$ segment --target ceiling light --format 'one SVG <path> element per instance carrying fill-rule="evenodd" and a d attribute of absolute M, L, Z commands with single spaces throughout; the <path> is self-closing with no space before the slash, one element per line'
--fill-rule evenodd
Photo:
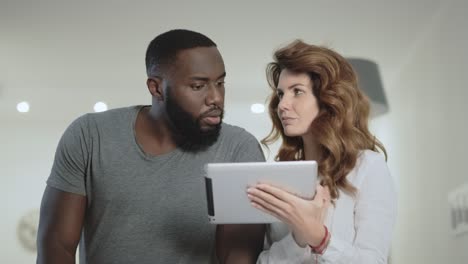
<path fill-rule="evenodd" d="M 94 106 L 94 111 L 97 112 L 102 112 L 107 110 L 108 109 L 107 105 L 103 102 L 97 102 Z"/>
<path fill-rule="evenodd" d="M 30 107 L 28 102 L 23 101 L 23 102 L 18 103 L 16 108 L 18 112 L 23 113 L 29 112 Z"/>
<path fill-rule="evenodd" d="M 262 104 L 256 103 L 251 105 L 251 112 L 254 113 L 258 113 L 256 114 L 263 113 L 265 110 L 265 106 Z"/>

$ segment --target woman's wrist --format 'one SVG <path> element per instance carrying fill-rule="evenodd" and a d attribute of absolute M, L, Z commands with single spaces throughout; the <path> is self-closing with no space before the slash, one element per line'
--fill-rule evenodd
<path fill-rule="evenodd" d="M 303 248 L 307 247 L 308 245 L 308 243 L 304 236 L 298 234 L 297 232 L 293 231 L 292 234 L 293 239 L 295 240 L 296 244 Z"/>
<path fill-rule="evenodd" d="M 327 248 L 331 238 L 331 234 L 328 230 L 328 228 L 324 225 L 323 224 L 324 234 L 319 244 L 317 245 L 314 244 L 314 245 L 309 244 L 310 247 L 313 253 L 318 254 L 323 254 L 326 249 Z"/>
<path fill-rule="evenodd" d="M 308 227 L 304 230 L 297 230 L 293 228 L 292 230 L 292 234 L 293 238 L 297 244 L 301 247 L 303 247 L 312 246 L 310 247 L 318 246 L 322 241 L 326 235 L 326 232 L 323 224 L 316 222 L 310 222 Z"/>
<path fill-rule="evenodd" d="M 316 246 L 318 246 L 322 241 L 326 234 L 325 227 L 325 225 L 321 223 L 315 223 L 311 228 L 309 231 L 309 235 L 307 237 L 307 244 L 313 247 Z"/>

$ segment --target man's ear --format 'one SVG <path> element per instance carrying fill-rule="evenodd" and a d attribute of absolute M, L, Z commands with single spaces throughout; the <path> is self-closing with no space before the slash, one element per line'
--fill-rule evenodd
<path fill-rule="evenodd" d="M 147 86 L 149 91 L 153 97 L 159 101 L 164 101 L 163 84 L 163 82 L 161 78 L 159 77 L 148 77 L 147 82 Z"/>

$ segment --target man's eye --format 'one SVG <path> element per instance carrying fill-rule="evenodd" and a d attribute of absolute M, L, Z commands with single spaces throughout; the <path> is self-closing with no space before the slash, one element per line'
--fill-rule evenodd
<path fill-rule="evenodd" d="M 206 85 L 207 84 L 195 84 L 191 85 L 191 88 L 196 91 L 199 90 L 203 89 Z"/>
<path fill-rule="evenodd" d="M 220 86 L 224 86 L 225 82 L 224 81 L 220 81 L 215 84 L 219 87 Z"/>

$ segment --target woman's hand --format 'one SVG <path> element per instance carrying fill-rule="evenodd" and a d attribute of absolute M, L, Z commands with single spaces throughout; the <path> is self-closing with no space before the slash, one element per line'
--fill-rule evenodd
<path fill-rule="evenodd" d="M 248 188 L 247 192 L 253 206 L 267 213 L 272 215 L 289 226 L 298 245 L 305 247 L 306 245 L 317 246 L 321 241 L 325 235 L 325 231 L 323 225 L 325 219 L 327 215 L 327 210 L 330 203 L 330 195 L 328 187 L 317 186 L 316 190 L 316 194 L 313 200 L 308 200 L 274 186 L 267 184 L 260 183 L 253 187 Z"/>

